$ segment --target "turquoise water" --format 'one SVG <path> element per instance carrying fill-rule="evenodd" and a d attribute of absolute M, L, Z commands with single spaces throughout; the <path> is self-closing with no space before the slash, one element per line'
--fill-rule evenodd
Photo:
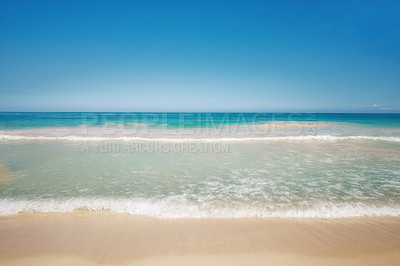
<path fill-rule="evenodd" d="M 0 113 L 0 129 L 19 129 L 49 127 L 73 127 L 85 125 L 96 126 L 112 125 L 129 127 L 131 125 L 137 123 L 144 123 L 153 127 L 177 127 L 181 126 L 190 127 L 206 127 L 223 124 L 247 124 L 280 121 L 333 122 L 341 122 L 354 123 L 362 125 L 366 125 L 392 127 L 400 127 L 400 114 L 376 114 L 330 113 L 100 113 L 82 113 L 78 112 L 66 113 Z"/>
<path fill-rule="evenodd" d="M 162 218 L 253 217 L 337 217 L 400 215 L 400 114 L 289 114 L 157 113 L 0 113 L 0 119 L 0 215 L 10 215 L 22 212 L 70 212 L 78 210 L 96 211 L 105 210 Z"/>

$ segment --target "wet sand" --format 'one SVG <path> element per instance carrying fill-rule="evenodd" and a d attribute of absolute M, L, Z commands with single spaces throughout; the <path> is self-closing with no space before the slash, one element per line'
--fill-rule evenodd
<path fill-rule="evenodd" d="M 400 217 L 328 219 L 171 219 L 156 219 L 123 214 L 78 212 L 71 214 L 21 214 L 0 218 L 0 265 L 7 265 L 193 265 L 280 265 L 400 265 Z"/>

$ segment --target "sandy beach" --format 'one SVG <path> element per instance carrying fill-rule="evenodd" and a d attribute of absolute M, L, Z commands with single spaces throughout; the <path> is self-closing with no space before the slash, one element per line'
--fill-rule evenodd
<path fill-rule="evenodd" d="M 368 1 L 272 1 L 41 1 L 0 1 L 0 266 L 121 265 L 222 266 L 280 265 L 299 266 L 372 266 L 400 266 L 400 6 L 400 0 Z"/>
<path fill-rule="evenodd" d="M 0 218 L 0 265 L 7 265 L 189 265 L 283 265 L 379 265 L 398 265 L 400 261 L 400 217 L 370 218 L 320 219 L 157 219 L 124 214 L 77 212 L 72 214 L 22 214 Z"/>

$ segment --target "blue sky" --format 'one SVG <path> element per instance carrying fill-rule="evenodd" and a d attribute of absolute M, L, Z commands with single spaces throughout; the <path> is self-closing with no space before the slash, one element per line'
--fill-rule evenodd
<path fill-rule="evenodd" d="M 2 0 L 0 4 L 0 111 L 215 111 L 384 112 L 400 112 L 400 1 L 169 1 L 34 1 Z"/>

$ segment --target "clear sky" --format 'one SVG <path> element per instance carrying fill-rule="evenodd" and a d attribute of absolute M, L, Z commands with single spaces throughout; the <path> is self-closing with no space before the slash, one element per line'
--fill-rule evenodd
<path fill-rule="evenodd" d="M 289 111 L 400 112 L 400 1 L 340 1 L 336 0 L 306 1 L 138 1 L 37 1 L 1 0 L 0 5 L 0 111 Z"/>

